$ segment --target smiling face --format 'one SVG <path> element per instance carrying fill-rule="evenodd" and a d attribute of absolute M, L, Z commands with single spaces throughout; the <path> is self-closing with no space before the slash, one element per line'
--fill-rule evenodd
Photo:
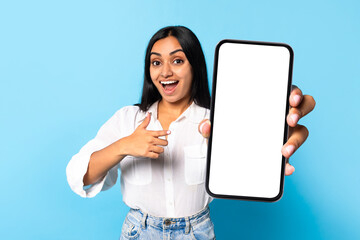
<path fill-rule="evenodd" d="M 170 36 L 159 40 L 152 46 L 150 57 L 150 75 L 152 80 L 162 97 L 162 100 L 171 103 L 189 102 L 190 98 L 190 91 L 193 77 L 192 68 L 180 44 L 176 38 L 172 36 Z"/>

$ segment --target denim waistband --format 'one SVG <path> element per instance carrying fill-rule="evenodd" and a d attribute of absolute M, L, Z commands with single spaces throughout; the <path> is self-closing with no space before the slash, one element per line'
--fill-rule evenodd
<path fill-rule="evenodd" d="M 195 225 L 205 220 L 210 217 L 209 210 L 208 206 L 206 208 L 201 211 L 200 212 L 193 215 L 187 217 L 177 218 L 156 217 L 143 212 L 139 209 L 130 209 L 128 216 L 129 220 L 132 218 L 136 221 L 140 222 L 143 228 L 146 228 L 146 225 L 150 225 L 156 228 L 163 229 L 174 229 L 189 228 L 189 225 Z"/>

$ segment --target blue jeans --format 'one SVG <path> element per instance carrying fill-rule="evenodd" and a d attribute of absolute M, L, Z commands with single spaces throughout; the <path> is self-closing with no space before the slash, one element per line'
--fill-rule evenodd
<path fill-rule="evenodd" d="M 196 214 L 188 217 L 180 218 L 165 218 L 152 216 L 144 213 L 140 210 L 131 209 L 127 215 L 123 224 L 120 240 L 130 239 L 147 240 L 156 240 L 160 239 L 167 240 L 173 239 L 190 240 L 204 240 L 215 239 L 214 226 L 210 219 L 209 208 L 207 208 Z"/>

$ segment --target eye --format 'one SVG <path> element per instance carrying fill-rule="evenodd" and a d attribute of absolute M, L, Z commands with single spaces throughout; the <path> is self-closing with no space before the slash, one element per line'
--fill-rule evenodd
<path fill-rule="evenodd" d="M 184 62 L 182 59 L 175 59 L 174 62 L 176 64 L 180 64 Z"/>
<path fill-rule="evenodd" d="M 150 63 L 154 66 L 159 66 L 161 64 L 160 61 L 155 60 Z"/>

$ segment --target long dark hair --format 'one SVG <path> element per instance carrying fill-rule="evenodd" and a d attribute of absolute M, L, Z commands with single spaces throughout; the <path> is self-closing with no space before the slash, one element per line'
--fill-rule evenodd
<path fill-rule="evenodd" d="M 141 101 L 138 105 L 142 111 L 147 111 L 153 103 L 162 98 L 155 85 L 154 85 L 150 76 L 150 53 L 153 46 L 158 40 L 171 36 L 175 37 L 179 42 L 189 62 L 192 67 L 193 75 L 191 90 L 190 101 L 194 100 L 195 103 L 201 107 L 210 108 L 210 96 L 205 58 L 199 41 L 195 34 L 188 28 L 181 26 L 168 26 L 157 31 L 150 40 L 146 50 L 145 61 L 144 80 Z"/>

